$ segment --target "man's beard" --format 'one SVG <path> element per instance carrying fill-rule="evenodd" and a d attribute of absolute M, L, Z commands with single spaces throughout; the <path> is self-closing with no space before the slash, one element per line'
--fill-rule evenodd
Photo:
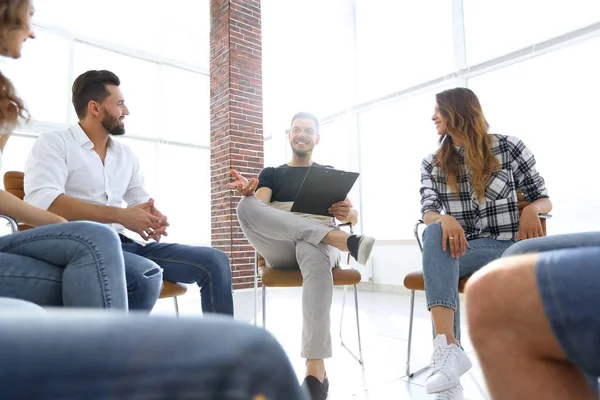
<path fill-rule="evenodd" d="M 106 114 L 102 121 L 102 125 L 105 130 L 111 135 L 119 136 L 125 134 L 125 128 L 119 124 L 119 120 L 113 117 L 109 114 Z"/>
<path fill-rule="evenodd" d="M 314 148 L 314 144 L 311 148 L 304 150 L 297 150 L 291 143 L 291 148 L 294 154 L 299 157 L 305 157 L 309 156 L 312 152 Z"/>

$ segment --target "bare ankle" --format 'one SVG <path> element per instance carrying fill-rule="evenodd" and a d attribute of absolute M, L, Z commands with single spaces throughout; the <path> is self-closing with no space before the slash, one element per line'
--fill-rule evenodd
<path fill-rule="evenodd" d="M 324 381 L 325 371 L 324 359 L 307 359 L 305 365 L 306 363 L 306 376 L 314 376 L 322 382 Z"/>
<path fill-rule="evenodd" d="M 326 235 L 322 241 L 323 243 L 328 244 L 342 251 L 348 251 L 347 240 L 350 235 L 345 232 L 337 230 L 332 230 Z"/>

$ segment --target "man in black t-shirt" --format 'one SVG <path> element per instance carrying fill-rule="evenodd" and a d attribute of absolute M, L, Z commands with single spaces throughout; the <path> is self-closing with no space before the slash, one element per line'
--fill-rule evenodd
<path fill-rule="evenodd" d="M 369 257 L 375 240 L 368 236 L 348 234 L 335 227 L 335 221 L 357 223 L 358 215 L 349 199 L 330 205 L 329 213 L 334 217 L 326 217 L 315 215 L 291 213 L 291 207 L 309 168 L 314 167 L 326 167 L 312 162 L 312 151 L 319 141 L 318 120 L 313 114 L 299 113 L 293 117 L 288 137 L 293 153 L 291 161 L 276 168 L 270 167 L 263 169 L 258 178 L 248 180 L 235 171 L 230 171 L 236 180 L 227 186 L 236 189 L 244 196 L 237 208 L 239 222 L 248 240 L 266 260 L 268 268 L 285 268 L 296 267 L 300 269 L 303 277 L 302 305 L 303 309 L 302 357 L 306 359 L 306 376 L 303 385 L 314 399 L 326 399 L 329 385 L 323 359 L 331 357 L 330 316 L 333 288 L 332 268 L 338 263 L 340 250 L 349 252 L 363 266 Z"/>

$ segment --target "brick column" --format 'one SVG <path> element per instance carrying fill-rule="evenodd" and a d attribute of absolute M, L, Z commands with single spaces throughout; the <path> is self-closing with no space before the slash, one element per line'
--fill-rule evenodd
<path fill-rule="evenodd" d="M 263 167 L 262 78 L 261 12 L 259 0 L 211 0 L 210 67 L 211 99 L 211 241 L 213 246 L 226 252 L 230 257 L 232 269 L 234 289 L 253 286 L 254 250 L 245 239 L 237 221 L 236 208 L 239 198 L 224 187 L 230 180 L 230 169 L 235 169 L 248 177 L 256 177 Z"/>

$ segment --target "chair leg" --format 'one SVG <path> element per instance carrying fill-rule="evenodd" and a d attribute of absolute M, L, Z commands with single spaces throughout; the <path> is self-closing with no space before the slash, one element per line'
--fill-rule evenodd
<path fill-rule="evenodd" d="M 262 310 L 263 324 L 263 328 L 267 329 L 266 328 L 266 289 L 263 283 L 262 290 Z"/>
<path fill-rule="evenodd" d="M 256 327 L 257 323 L 257 308 L 258 286 L 258 275 L 255 271 L 254 282 L 254 324 Z"/>
<path fill-rule="evenodd" d="M 177 296 L 175 296 L 174 298 L 173 296 L 175 310 L 177 318 L 178 316 L 179 318 L 179 310 Z"/>
<path fill-rule="evenodd" d="M 420 374 L 431 367 L 428 365 L 422 368 L 415 372 L 411 373 L 410 370 L 410 359 L 412 342 L 412 338 L 414 315 L 415 291 L 411 290 L 410 314 L 409 321 L 409 330 L 407 352 L 406 371 L 406 375 L 411 378 Z"/>
<path fill-rule="evenodd" d="M 359 364 L 363 365 L 362 346 L 360 332 L 359 316 L 358 307 L 358 294 L 357 287 L 358 286 L 354 285 L 354 292 L 355 308 L 357 328 L 358 344 L 358 350 L 359 354 L 357 357 L 354 353 L 344 342 L 342 333 L 343 331 L 343 316 L 344 312 L 348 286 L 346 284 L 344 287 L 344 291 L 340 323 L 340 340 L 342 345 L 349 353 Z"/>

